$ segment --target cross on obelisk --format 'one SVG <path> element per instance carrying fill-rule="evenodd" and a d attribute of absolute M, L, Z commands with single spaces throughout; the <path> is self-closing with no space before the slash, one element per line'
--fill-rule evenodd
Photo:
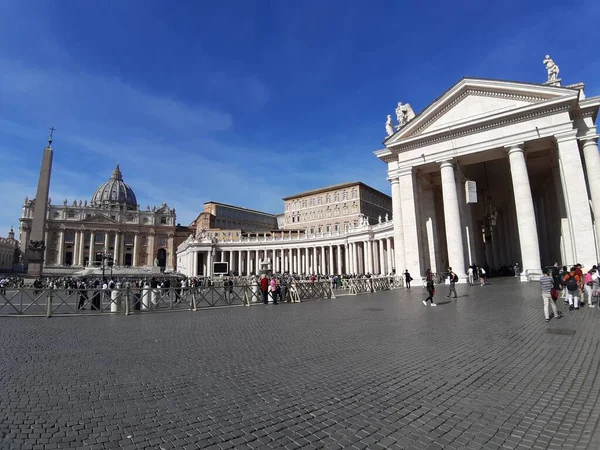
<path fill-rule="evenodd" d="M 33 217 L 31 231 L 27 245 L 27 262 L 28 266 L 27 273 L 27 278 L 41 278 L 43 271 L 43 266 L 45 257 L 46 243 L 45 229 L 49 195 L 50 179 L 53 156 L 53 151 L 51 146 L 53 138 L 54 127 L 51 127 L 48 142 L 48 146 L 44 149 L 42 162 L 33 212 Z"/>

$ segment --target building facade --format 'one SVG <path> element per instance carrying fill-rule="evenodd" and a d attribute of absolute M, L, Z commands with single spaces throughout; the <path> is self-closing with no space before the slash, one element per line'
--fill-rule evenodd
<path fill-rule="evenodd" d="M 18 264 L 20 255 L 19 246 L 19 241 L 15 239 L 15 235 L 12 226 L 6 238 L 0 237 L 0 271 L 13 271 L 16 264 Z"/>
<path fill-rule="evenodd" d="M 363 222 L 365 217 L 371 225 L 379 222 L 392 214 L 392 202 L 391 197 L 361 182 L 350 182 L 305 192 L 284 198 L 284 216 L 282 230 L 305 230 L 308 234 L 336 232 L 346 230 Z"/>
<path fill-rule="evenodd" d="M 69 202 L 65 199 L 62 205 L 54 205 L 49 202 L 46 222 L 45 239 L 45 267 L 61 268 L 82 268 L 100 266 L 103 260 L 112 260 L 115 267 L 160 267 L 168 271 L 175 269 L 176 219 L 175 210 L 164 203 L 159 207 L 140 209 L 133 191 L 123 180 L 119 165 L 117 165 L 109 180 L 101 185 L 93 195 L 90 203 L 86 200 Z M 35 200 L 25 198 L 20 223 L 20 238 L 23 248 L 27 248 L 32 223 Z"/>
<path fill-rule="evenodd" d="M 407 269 L 415 278 L 429 269 L 440 274 L 452 267 L 464 283 L 467 266 L 475 264 L 498 270 L 519 263 L 522 281 L 538 279 L 543 266 L 580 263 L 589 268 L 599 261 L 600 213 L 600 159 L 596 121 L 600 105 L 600 96 L 586 98 L 583 84 L 564 86 L 548 68 L 548 82 L 529 83 L 467 78 L 461 80 L 416 116 L 409 105 L 397 105 L 398 126 L 394 126 L 389 115 L 386 128 L 385 148 L 374 153 L 387 164 L 387 174 L 392 190 L 392 220 L 359 217 L 359 189 L 353 194 L 352 185 L 339 185 L 286 198 L 284 228 L 305 229 L 307 233 L 245 238 L 237 242 L 222 242 L 202 236 L 191 236 L 179 246 L 177 253 L 182 272 L 190 276 L 211 275 L 212 261 L 229 261 L 232 268 L 243 275 L 256 274 L 266 260 L 276 272 L 328 274 L 400 273 Z M 319 212 L 344 200 L 349 216 L 335 229 Z"/>
<path fill-rule="evenodd" d="M 600 104 L 600 97 L 585 98 L 583 83 L 564 87 L 549 71 L 549 80 L 542 84 L 463 78 L 418 115 L 394 131 L 389 128 L 385 148 L 375 153 L 386 165 L 392 192 L 396 267 L 406 267 L 411 273 L 422 274 L 429 268 L 440 273 L 451 266 L 456 273 L 463 275 L 470 264 L 486 265 L 493 270 L 520 263 L 522 280 L 538 278 L 543 266 L 580 263 L 589 268 L 599 260 L 598 241 L 600 234 L 600 160 L 596 120 Z"/>
<path fill-rule="evenodd" d="M 269 231 L 278 229 L 277 216 L 272 214 L 232 205 L 211 201 L 204 203 L 204 211 L 188 226 L 197 232 L 210 231 L 228 230 L 227 235 L 230 235 L 229 231 L 249 232 L 254 231 Z"/>

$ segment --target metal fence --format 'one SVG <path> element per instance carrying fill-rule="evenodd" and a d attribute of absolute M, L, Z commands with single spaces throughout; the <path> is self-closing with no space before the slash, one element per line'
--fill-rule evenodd
<path fill-rule="evenodd" d="M 249 306 L 263 301 L 263 295 L 258 284 L 243 283 L 230 286 L 224 285 L 206 285 L 201 287 L 181 288 L 134 288 L 128 287 L 112 289 L 72 289 L 36 288 L 26 287 L 0 290 L 0 316 L 30 316 L 47 317 L 67 315 L 122 314 L 126 315 L 162 311 L 195 310 L 205 308 L 231 306 Z M 280 301 L 298 302 L 306 299 L 335 298 L 330 281 L 297 281 L 286 285 L 281 285 Z M 268 300 L 273 301 L 272 293 L 268 292 Z"/>

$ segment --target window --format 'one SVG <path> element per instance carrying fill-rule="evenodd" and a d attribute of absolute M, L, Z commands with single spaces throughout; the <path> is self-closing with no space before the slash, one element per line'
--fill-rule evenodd
<path fill-rule="evenodd" d="M 75 218 L 75 212 L 71 211 L 70 210 L 67 214 L 67 218 Z"/>
<path fill-rule="evenodd" d="M 314 229 L 312 226 L 310 229 L 310 234 L 314 234 Z"/>
<path fill-rule="evenodd" d="M 334 195 L 334 201 L 337 202 L 339 201 L 339 193 L 336 192 Z"/>
<path fill-rule="evenodd" d="M 318 232 L 319 234 L 322 233 L 322 228 L 320 225 L 318 228 Z"/>
<path fill-rule="evenodd" d="M 336 223 L 334 226 L 334 229 L 336 232 L 339 231 L 339 224 Z"/>
<path fill-rule="evenodd" d="M 358 191 L 354 190 L 352 192 L 352 199 L 356 199 L 357 197 L 357 192 Z"/>
<path fill-rule="evenodd" d="M 167 224 L 167 218 L 165 217 L 161 217 L 161 224 Z"/>
<path fill-rule="evenodd" d="M 326 196 L 326 203 L 330 203 L 331 201 L 331 196 L 332 195 L 328 194 Z"/>
<path fill-rule="evenodd" d="M 322 203 L 322 197 L 318 197 L 317 201 L 317 205 L 321 205 Z"/>
<path fill-rule="evenodd" d="M 326 232 L 330 233 L 329 232 L 331 231 L 331 227 L 332 226 L 328 225 L 326 227 Z"/>
<path fill-rule="evenodd" d="M 347 191 L 343 191 L 342 198 L 343 200 L 347 200 L 348 199 L 348 195 Z"/>
<path fill-rule="evenodd" d="M 303 200 L 302 203 L 302 207 L 305 208 L 307 207 L 307 200 Z"/>

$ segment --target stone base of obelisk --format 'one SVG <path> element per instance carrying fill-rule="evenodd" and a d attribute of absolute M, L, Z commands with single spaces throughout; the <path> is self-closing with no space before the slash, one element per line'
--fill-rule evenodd
<path fill-rule="evenodd" d="M 27 249 L 27 255 L 28 265 L 26 279 L 32 279 L 41 278 L 43 273 L 44 253 L 44 249 Z"/>

